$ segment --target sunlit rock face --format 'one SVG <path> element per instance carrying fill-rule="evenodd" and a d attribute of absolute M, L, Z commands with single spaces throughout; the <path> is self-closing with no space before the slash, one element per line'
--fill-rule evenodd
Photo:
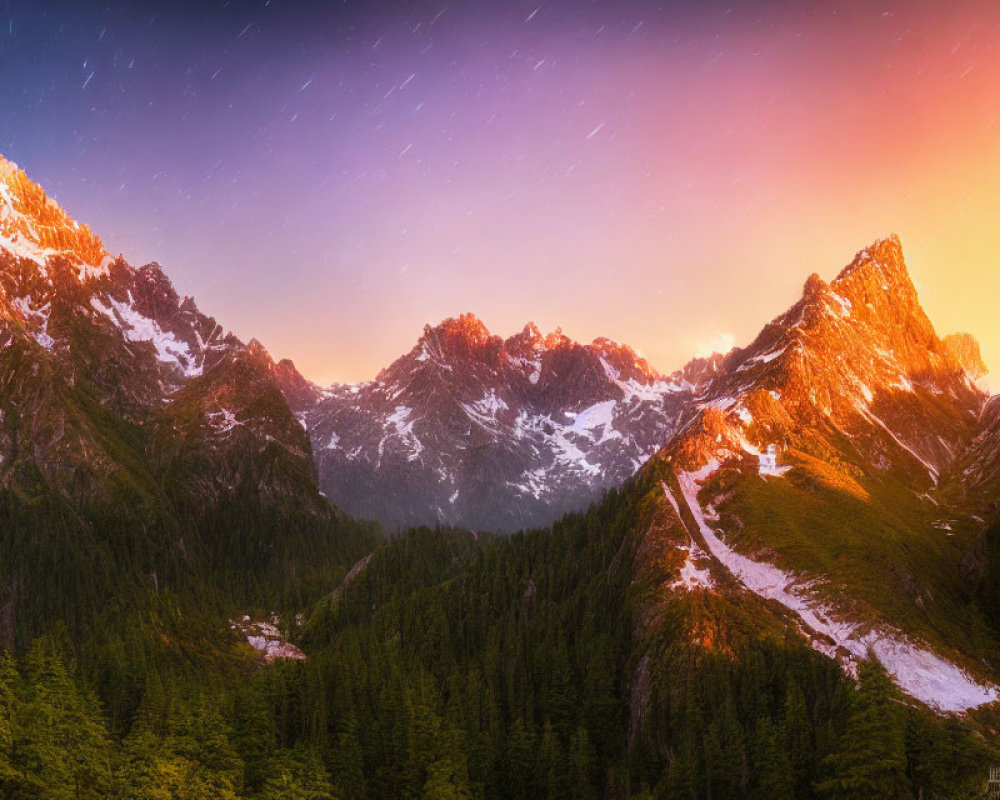
<path fill-rule="evenodd" d="M 660 627 L 688 614 L 692 644 L 734 653 L 742 638 L 790 629 L 852 672 L 869 653 L 881 661 L 902 691 L 937 711 L 959 712 L 995 701 L 1000 694 L 984 654 L 992 649 L 991 641 L 957 620 L 953 609 L 969 602 L 983 576 L 982 539 L 998 481 L 998 407 L 979 386 L 983 368 L 975 339 L 965 334 L 940 339 L 922 308 L 895 235 L 868 246 L 829 284 L 817 275 L 808 277 L 800 300 L 765 326 L 753 342 L 726 355 L 697 399 L 691 420 L 642 468 L 637 484 L 651 486 L 634 569 L 638 595 L 649 599 L 643 615 L 643 633 L 655 637 Z M 724 608 L 726 602 L 760 609 L 749 615 L 706 614 L 704 608 Z M 707 592 L 718 605 L 701 605 Z"/>

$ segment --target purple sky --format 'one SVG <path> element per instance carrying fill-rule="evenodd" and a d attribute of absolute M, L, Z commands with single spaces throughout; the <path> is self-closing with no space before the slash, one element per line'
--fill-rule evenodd
<path fill-rule="evenodd" d="M 367 379 L 413 343 L 424 323 L 473 310 L 497 333 L 509 335 L 530 319 L 585 341 L 602 334 L 632 344 L 664 372 L 679 366 L 708 342 L 743 342 L 796 297 L 809 272 L 829 278 L 872 238 L 898 231 L 931 316 L 943 332 L 967 328 L 982 338 L 988 360 L 1000 359 L 1000 325 L 989 298 L 1000 294 L 997 181 L 1000 164 L 1000 14 L 993 3 L 809 3 L 471 2 L 443 3 L 43 3 L 0 0 L 0 152 L 19 163 L 69 210 L 135 263 L 158 260 L 177 286 L 244 339 L 255 336 L 318 381 Z"/>

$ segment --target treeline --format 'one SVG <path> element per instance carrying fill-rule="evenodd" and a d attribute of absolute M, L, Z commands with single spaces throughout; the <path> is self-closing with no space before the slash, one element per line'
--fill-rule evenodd
<path fill-rule="evenodd" d="M 261 704 L 255 709 L 239 703 L 213 681 L 200 685 L 195 681 L 169 680 L 164 684 L 153 671 L 148 675 L 143 701 L 127 735 L 117 740 L 109 732 L 97 696 L 77 679 L 69 637 L 57 634 L 38 639 L 20 660 L 8 653 L 0 657 L 0 796 L 9 800 L 80 798 L 175 798 L 189 800 L 328 798 L 335 796 L 323 765 L 311 750 L 280 750 L 268 743 L 267 711 Z"/>

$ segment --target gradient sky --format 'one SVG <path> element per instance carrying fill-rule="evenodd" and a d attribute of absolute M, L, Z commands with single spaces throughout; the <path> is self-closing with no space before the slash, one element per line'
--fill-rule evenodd
<path fill-rule="evenodd" d="M 988 363 L 1000 366 L 1000 4 L 993 2 L 612 2 L 608 0 L 403 3 L 358 2 L 46 3 L 39 0 L 0 0 L 0 150 L 133 263 L 159 260 L 178 288 L 245 340 L 255 336 L 318 382 L 366 379 L 411 347 L 425 323 L 472 310 L 496 333 L 513 334 L 529 319 L 585 341 L 602 334 L 633 345 L 665 372 L 712 343 L 746 343 L 769 319 L 796 299 L 809 272 L 831 279 L 869 240 L 897 231 L 926 308 L 940 333 L 966 329 L 980 337 Z"/>

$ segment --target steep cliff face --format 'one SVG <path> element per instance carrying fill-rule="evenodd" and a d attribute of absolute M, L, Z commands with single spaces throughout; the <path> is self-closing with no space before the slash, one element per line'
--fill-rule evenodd
<path fill-rule="evenodd" d="M 976 436 L 987 397 L 976 385 L 982 371 L 971 336 L 941 341 L 921 307 L 895 236 L 867 247 L 829 284 L 811 275 L 799 303 L 764 327 L 753 343 L 728 355 L 698 403 L 696 415 L 639 474 L 649 487 L 651 515 L 642 532 L 635 580 L 651 589 L 646 621 L 653 631 L 680 606 L 688 609 L 692 638 L 709 647 L 789 626 L 850 669 L 872 651 L 906 692 L 938 710 L 962 710 L 995 700 L 997 643 L 984 627 L 962 623 L 977 614 L 965 565 L 981 539 L 983 525 L 949 477 Z M 746 631 L 746 619 L 733 608 L 761 603 L 754 633 Z M 777 467 L 761 467 L 761 454 L 773 444 L 777 452 Z M 699 596 L 717 598 L 708 617 Z"/>
<path fill-rule="evenodd" d="M 861 251 L 830 285 L 814 274 L 807 280 L 801 301 L 767 325 L 749 347 L 732 352 L 700 402 L 708 420 L 701 426 L 707 434 L 717 437 L 716 422 L 724 427 L 723 438 L 744 437 L 751 445 L 800 440 L 817 427 L 832 426 L 851 437 L 853 447 L 863 451 L 865 461 L 883 470 L 914 471 L 914 479 L 933 485 L 974 431 L 987 396 L 975 383 L 982 367 L 965 357 L 976 349 L 969 336 L 951 340 L 967 343 L 963 352 L 939 339 L 922 309 L 904 263 L 899 239 L 892 237 Z"/>

